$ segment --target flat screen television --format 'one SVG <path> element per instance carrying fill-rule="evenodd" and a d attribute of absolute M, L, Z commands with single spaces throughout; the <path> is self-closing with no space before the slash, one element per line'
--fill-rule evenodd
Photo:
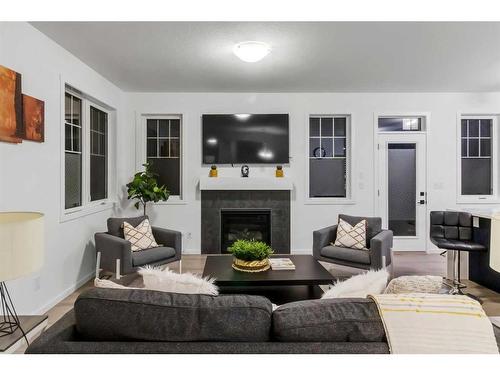
<path fill-rule="evenodd" d="M 207 114 L 202 116 L 203 164 L 285 164 L 289 162 L 289 114 Z"/>

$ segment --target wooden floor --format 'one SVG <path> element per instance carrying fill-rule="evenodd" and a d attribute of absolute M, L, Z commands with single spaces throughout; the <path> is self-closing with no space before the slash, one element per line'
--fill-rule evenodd
<path fill-rule="evenodd" d="M 446 276 L 446 259 L 437 254 L 427 254 L 420 252 L 395 252 L 393 263 L 393 267 L 394 277 L 405 275 L 433 275 Z M 500 316 L 500 294 L 483 287 L 470 281 L 465 281 L 468 287 L 467 291 L 481 298 L 483 303 L 483 308 L 489 316 Z M 85 285 L 73 293 L 48 311 L 48 326 L 52 325 L 66 313 L 72 309 L 75 301 L 79 294 L 93 285 L 92 280 Z M 183 255 L 182 260 L 182 272 L 189 272 L 197 274 L 202 274 L 206 259 L 206 255 Z M 349 276 L 361 272 L 351 268 L 324 263 L 322 263 L 329 272 L 336 276 Z M 175 263 L 168 266 L 173 270 L 178 270 L 179 264 Z M 22 347 L 17 352 L 22 354 L 27 347 Z"/>

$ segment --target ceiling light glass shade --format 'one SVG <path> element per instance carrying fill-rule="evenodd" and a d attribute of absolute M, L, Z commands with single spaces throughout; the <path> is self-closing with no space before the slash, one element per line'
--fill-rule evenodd
<path fill-rule="evenodd" d="M 262 42 L 254 41 L 248 41 L 239 43 L 234 47 L 233 52 L 237 57 L 246 62 L 256 62 L 261 60 L 271 52 L 271 46 L 266 43 Z"/>

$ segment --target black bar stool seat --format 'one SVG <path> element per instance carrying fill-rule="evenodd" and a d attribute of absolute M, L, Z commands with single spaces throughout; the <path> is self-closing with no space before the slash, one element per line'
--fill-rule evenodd
<path fill-rule="evenodd" d="M 472 241 L 472 215 L 466 212 L 446 211 L 431 211 L 430 216 L 430 238 L 431 242 L 441 249 L 448 251 L 454 251 L 454 265 L 453 288 L 452 293 L 457 294 L 465 294 L 461 291 L 466 287 L 461 283 L 460 266 L 460 252 L 464 251 L 469 252 L 486 251 L 487 249 L 484 245 L 476 243 Z M 470 296 L 476 299 L 476 297 Z"/>

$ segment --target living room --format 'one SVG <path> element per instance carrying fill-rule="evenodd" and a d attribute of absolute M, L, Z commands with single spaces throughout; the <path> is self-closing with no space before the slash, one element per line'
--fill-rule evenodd
<path fill-rule="evenodd" d="M 30 21 L 0 22 L 0 174 L 0 216 L 2 304 L 2 351 L 13 353 L 168 353 L 172 354 L 283 353 L 497 353 L 500 336 L 500 177 L 498 173 L 500 97 L 499 64 L 500 22 L 313 22 L 238 21 L 238 16 L 219 22 L 217 17 L 200 22 L 183 19 L 158 22 L 121 21 L 110 15 L 107 22 L 76 22 L 62 14 L 56 23 L 51 17 L 31 17 Z M 146 322 L 133 333 L 112 317 L 124 311 L 155 321 L 175 316 L 148 311 L 146 300 L 160 305 L 191 302 L 190 308 L 209 309 L 204 304 L 245 303 L 256 309 L 237 316 L 228 311 L 224 326 L 206 324 L 214 312 L 184 324 L 198 328 L 199 336 L 181 336 L 187 326 L 175 325 L 177 331 L 150 330 Z M 470 304 L 483 317 L 480 328 L 455 337 L 457 325 L 467 326 L 470 322 L 424 317 L 392 317 L 383 309 L 404 295 L 420 299 L 417 308 L 439 301 Z M 335 315 L 343 298 L 362 300 L 364 305 L 346 301 L 378 321 L 376 325 L 340 337 L 338 320 L 304 334 L 285 317 L 296 309 L 303 320 Z M 412 318 L 425 331 L 450 322 L 438 348 L 427 343 L 400 343 L 397 338 L 409 334 L 399 322 Z M 484 334 L 483 347 L 454 345 L 468 340 L 470 333 Z M 259 314 L 259 305 L 270 309 L 260 326 L 249 318 Z M 66 326 L 74 324 L 75 336 L 64 338 Z M 234 328 L 241 319 L 248 329 Z M 217 303 L 219 297 L 235 299 Z M 292 270 L 278 270 L 286 263 Z"/>

